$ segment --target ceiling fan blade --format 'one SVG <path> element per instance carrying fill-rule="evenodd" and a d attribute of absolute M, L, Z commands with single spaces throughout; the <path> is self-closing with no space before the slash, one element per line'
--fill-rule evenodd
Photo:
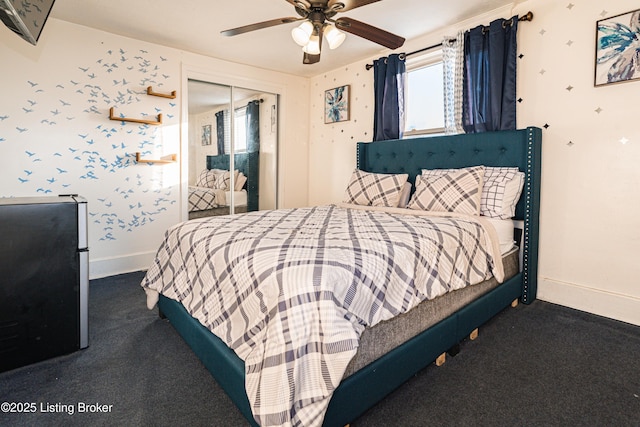
<path fill-rule="evenodd" d="M 335 21 L 335 25 L 341 30 L 366 39 L 391 49 L 396 49 L 402 46 L 405 42 L 405 38 L 399 36 L 368 24 L 346 17 L 341 17 Z"/>
<path fill-rule="evenodd" d="M 306 18 L 291 17 L 281 18 L 243 26 L 223 31 L 220 33 L 225 36 L 233 36 L 256 30 L 270 27 L 282 24 L 292 23 L 298 21 L 305 19 Z"/>
<path fill-rule="evenodd" d="M 295 7 L 301 6 L 304 8 L 305 8 L 309 9 L 311 6 L 310 2 L 306 0 L 284 0 L 286 1 Z"/>
<path fill-rule="evenodd" d="M 345 6 L 338 9 L 335 10 L 341 12 L 350 10 L 373 3 L 380 1 L 381 0 L 329 0 L 327 7 L 330 10 L 334 5 L 342 3 Z"/>

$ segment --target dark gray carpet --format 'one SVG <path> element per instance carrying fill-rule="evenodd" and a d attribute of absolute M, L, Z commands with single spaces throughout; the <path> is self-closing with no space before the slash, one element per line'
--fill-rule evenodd
<path fill-rule="evenodd" d="M 532 305 L 505 310 L 481 329 L 478 340 L 462 342 L 460 353 L 441 367 L 429 366 L 351 425 L 358 427 L 376 426 L 640 426 L 640 328 L 536 300 Z M 240 426 L 248 424 L 168 322 L 158 319 L 156 311 L 146 310 L 144 293 L 139 285 L 144 273 L 139 272 L 90 281 L 90 348 L 72 354 L 0 374 L 0 402 L 36 403 L 36 413 L 0 413 L 0 426 Z M 103 413 L 77 413 L 81 405 L 112 405 Z"/>

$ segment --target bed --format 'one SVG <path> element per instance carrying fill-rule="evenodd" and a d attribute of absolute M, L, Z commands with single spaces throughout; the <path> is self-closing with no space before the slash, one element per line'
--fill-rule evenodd
<path fill-rule="evenodd" d="M 490 280 L 442 296 L 430 302 L 420 304 L 413 309 L 364 331 L 361 338 L 363 342 L 368 332 L 393 322 L 403 322 L 402 318 L 424 311 L 432 312 L 438 304 L 446 308 L 438 308 L 428 327 L 406 341 L 390 349 L 383 349 L 378 357 L 357 367 L 361 348 L 345 370 L 346 375 L 332 393 L 323 420 L 324 425 L 345 425 L 352 421 L 394 389 L 449 349 L 453 348 L 473 331 L 515 300 L 530 303 L 536 296 L 541 133 L 539 128 L 528 128 L 523 130 L 365 143 L 357 144 L 357 169 L 374 173 L 406 173 L 412 183 L 423 169 L 460 168 L 481 165 L 496 167 L 516 167 L 524 173 L 524 189 L 515 209 L 515 220 L 521 224 L 522 232 L 519 263 L 517 253 L 511 252 L 501 259 L 506 279 L 500 284 Z M 256 424 L 245 386 L 245 363 L 234 351 L 187 312 L 184 305 L 161 294 L 157 303 L 162 314 L 168 318 L 252 425 Z M 248 215 L 241 220 L 253 218 Z"/>
<path fill-rule="evenodd" d="M 259 209 L 259 152 L 246 152 L 234 154 L 234 169 L 243 173 L 247 179 L 242 188 L 234 192 L 235 213 L 251 212 Z M 222 193 L 205 185 L 189 186 L 189 219 L 193 219 L 211 216 L 225 215 L 229 214 L 229 207 L 231 196 L 229 191 Z M 206 164 L 207 170 L 230 170 L 230 155 L 207 156 Z"/>

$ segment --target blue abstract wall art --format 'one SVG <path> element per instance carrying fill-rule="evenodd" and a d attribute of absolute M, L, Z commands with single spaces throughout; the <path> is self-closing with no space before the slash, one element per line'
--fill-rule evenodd
<path fill-rule="evenodd" d="M 640 10 L 634 11 L 597 21 L 597 42 L 596 51 L 595 86 L 626 81 L 640 78 Z"/>

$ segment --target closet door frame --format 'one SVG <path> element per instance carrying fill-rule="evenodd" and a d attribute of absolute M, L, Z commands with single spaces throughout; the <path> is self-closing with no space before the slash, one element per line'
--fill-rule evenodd
<path fill-rule="evenodd" d="M 181 97 L 180 157 L 181 205 L 179 221 L 188 221 L 188 195 L 189 163 L 188 84 L 189 79 L 243 89 L 246 88 L 276 95 L 277 115 L 277 125 L 278 133 L 276 137 L 277 151 L 277 160 L 275 182 L 276 193 L 275 198 L 276 208 L 280 207 L 281 190 L 280 169 L 280 163 L 283 156 L 279 130 L 286 117 L 285 112 L 279 110 L 282 103 L 281 99 L 285 94 L 285 87 L 259 78 L 252 79 L 223 72 L 215 71 L 195 65 L 183 64 L 182 68 Z M 233 108 L 233 89 L 231 95 L 231 105 Z M 230 168 L 234 167 L 232 163 Z M 233 155 L 231 161 L 233 162 Z"/>

